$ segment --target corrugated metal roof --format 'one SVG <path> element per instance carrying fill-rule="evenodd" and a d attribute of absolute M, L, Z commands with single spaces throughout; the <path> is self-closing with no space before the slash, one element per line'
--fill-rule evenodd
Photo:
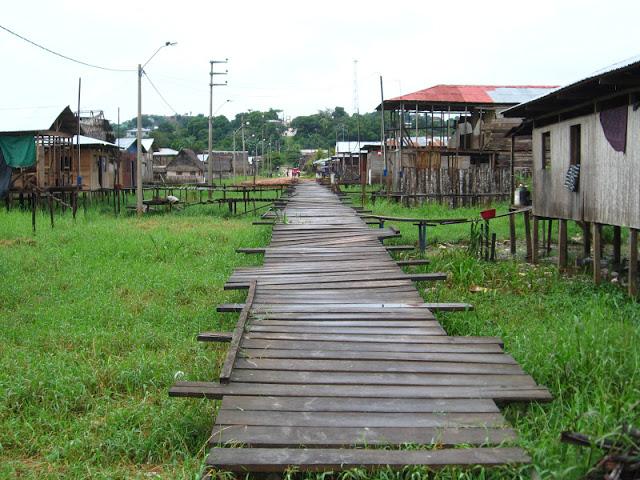
<path fill-rule="evenodd" d="M 15 108 L 0 109 L 0 132 L 6 133 L 29 132 L 37 132 L 53 130 L 54 125 L 60 117 L 68 117 L 69 123 L 71 118 L 75 118 L 68 106 L 63 108 L 57 106 L 53 107 Z M 68 124 L 65 133 L 74 133 Z M 77 131 L 77 122 L 75 131 Z"/>
<path fill-rule="evenodd" d="M 93 145 L 97 145 L 114 147 L 118 147 L 118 145 L 100 139 L 96 139 L 91 137 L 80 135 L 79 145 L 84 146 Z M 74 135 L 73 140 L 74 145 L 78 144 L 78 135 Z"/>
<path fill-rule="evenodd" d="M 344 141 L 336 142 L 335 147 L 335 155 L 344 154 L 358 154 L 361 150 L 364 145 L 378 145 L 381 143 L 378 141 L 361 140 L 360 142 L 356 141 Z"/>
<path fill-rule="evenodd" d="M 487 85 L 437 85 L 429 88 L 405 95 L 386 100 L 384 102 L 404 102 L 408 104 L 417 102 L 450 103 L 474 105 L 479 104 L 514 105 L 547 93 L 557 88 L 556 86 L 514 85 L 509 86 Z"/>
<path fill-rule="evenodd" d="M 154 139 L 152 138 L 143 138 L 141 141 L 143 148 L 148 152 L 152 152 L 152 148 L 154 141 Z"/>
<path fill-rule="evenodd" d="M 527 115 L 526 108 L 527 105 L 543 103 L 547 100 L 550 101 L 546 111 L 549 111 L 559 107 L 552 105 L 552 98 L 557 93 L 562 92 L 564 93 L 584 87 L 588 87 L 591 83 L 597 82 L 602 77 L 624 72 L 635 68 L 640 67 L 640 56 L 636 56 L 614 64 L 599 70 L 588 76 L 572 83 L 552 90 L 525 101 L 504 111 L 503 115 L 507 117 L 512 117 L 517 116 L 519 117 Z"/>
<path fill-rule="evenodd" d="M 116 144 L 121 148 L 127 151 L 136 140 L 137 139 L 134 137 L 126 137 L 124 138 L 119 138 L 115 140 Z"/>
<path fill-rule="evenodd" d="M 162 147 L 158 151 L 153 153 L 154 156 L 166 156 L 177 155 L 179 152 L 176 150 L 169 148 Z"/>

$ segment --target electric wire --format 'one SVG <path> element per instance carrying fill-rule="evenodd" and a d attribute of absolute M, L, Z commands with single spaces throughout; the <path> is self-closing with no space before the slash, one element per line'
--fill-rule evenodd
<path fill-rule="evenodd" d="M 178 113 L 171 105 L 162 94 L 152 81 L 146 72 L 147 71 L 143 71 L 144 74 L 146 78 L 154 90 L 161 99 L 165 104 L 177 117 Z"/>
<path fill-rule="evenodd" d="M 0 29 L 4 30 L 10 34 L 22 40 L 47 52 L 67 60 L 89 67 L 107 71 L 120 72 L 135 72 L 135 69 L 125 69 L 106 67 L 89 63 L 84 61 L 78 60 L 55 51 L 50 49 L 27 38 L 21 35 L 2 25 L 0 25 Z"/>

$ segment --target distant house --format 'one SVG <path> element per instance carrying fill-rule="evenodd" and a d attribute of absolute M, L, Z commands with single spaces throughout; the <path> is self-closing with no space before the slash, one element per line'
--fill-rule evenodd
<path fill-rule="evenodd" d="M 179 151 L 169 148 L 160 148 L 159 150 L 153 153 L 153 181 L 161 183 L 165 182 L 166 176 L 166 168 L 167 164 L 171 162 L 178 155 Z"/>
<path fill-rule="evenodd" d="M 360 141 L 352 141 L 336 142 L 335 147 L 335 152 L 331 159 L 331 171 L 339 175 L 341 183 L 360 183 L 363 174 L 367 183 L 372 175 L 377 177 L 381 172 L 382 161 L 378 161 L 378 155 L 368 155 L 381 144 L 379 141 L 369 140 L 362 140 Z"/>
<path fill-rule="evenodd" d="M 204 168 L 203 164 L 198 158 L 194 151 L 190 149 L 182 149 L 166 166 L 164 181 L 166 183 L 182 184 L 191 183 L 202 183 L 205 181 Z"/>
<path fill-rule="evenodd" d="M 0 114 L 0 196 L 4 196 L 10 188 L 20 191 L 29 190 L 36 186 L 43 189 L 53 187 L 73 187 L 76 183 L 78 174 L 77 153 L 77 148 L 73 143 L 73 136 L 78 130 L 78 120 L 69 107 L 61 108 L 50 108 L 37 108 L 5 109 Z"/>
<path fill-rule="evenodd" d="M 388 188 L 405 195 L 438 193 L 454 197 L 482 193 L 484 189 L 509 194 L 511 180 L 514 171 L 529 171 L 531 164 L 531 140 L 523 137 L 513 146 L 507 134 L 511 129 L 520 125 L 522 119 L 503 116 L 502 112 L 509 107 L 547 93 L 556 88 L 551 86 L 512 85 L 508 86 L 484 85 L 437 85 L 416 92 L 385 100 L 378 108 L 387 112 L 385 142 L 387 149 L 385 161 L 388 172 L 387 183 Z M 433 176 L 430 172 L 442 170 L 436 177 L 447 181 L 433 183 Z M 500 174 L 495 178 L 491 176 L 494 170 Z M 478 175 L 483 175 L 484 180 L 479 179 Z"/>
<path fill-rule="evenodd" d="M 510 108 L 503 113 L 506 118 L 525 118 L 520 134 L 533 136 L 533 214 L 537 217 L 560 219 L 561 237 L 561 260 L 566 264 L 566 222 L 571 219 L 585 225 L 585 255 L 589 254 L 589 224 L 593 225 L 594 243 L 599 243 L 600 226 L 614 225 L 614 247 L 619 258 L 620 227 L 632 228 L 632 239 L 640 225 L 640 61 L 633 61 L 611 67 L 586 78 Z M 599 251 L 594 245 L 593 259 L 599 261 Z M 599 263 L 594 268 L 594 273 L 600 273 Z M 638 247 L 632 242 L 632 251 Z"/>
<path fill-rule="evenodd" d="M 83 190 L 113 189 L 118 182 L 119 173 L 120 149 L 116 144 L 102 140 L 84 136 L 79 136 L 79 142 L 77 135 L 74 138 L 74 144 L 79 144 L 80 150 L 80 176 L 81 186 Z"/>
<path fill-rule="evenodd" d="M 237 176 L 244 176 L 252 174 L 247 151 L 212 151 L 213 163 L 213 175 L 215 179 L 222 175 L 223 179 L 233 177 L 234 171 Z M 208 153 L 204 153 L 197 156 L 203 163 L 206 177 L 208 174 Z"/>
<path fill-rule="evenodd" d="M 116 143 L 123 151 L 120 166 L 121 170 L 120 175 L 121 186 L 125 188 L 136 188 L 137 141 L 137 137 L 127 137 L 116 139 Z M 153 181 L 153 148 L 154 138 L 144 138 L 141 140 L 142 152 L 142 179 L 145 183 Z"/>

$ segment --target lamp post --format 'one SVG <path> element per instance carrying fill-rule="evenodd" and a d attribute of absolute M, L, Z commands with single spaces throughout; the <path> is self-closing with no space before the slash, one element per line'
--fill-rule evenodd
<path fill-rule="evenodd" d="M 137 146 L 136 177 L 136 210 L 138 215 L 143 215 L 143 190 L 142 167 L 142 147 L 141 143 L 142 135 L 142 110 L 141 87 L 142 76 L 144 72 L 144 68 L 157 54 L 163 48 L 176 45 L 178 42 L 171 42 L 167 41 L 157 49 L 149 59 L 143 64 L 138 64 L 138 94 L 137 117 L 137 138 L 136 142 Z"/>

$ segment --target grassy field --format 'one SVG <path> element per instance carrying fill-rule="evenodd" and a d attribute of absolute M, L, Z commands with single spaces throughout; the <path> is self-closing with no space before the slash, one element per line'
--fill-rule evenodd
<path fill-rule="evenodd" d="M 169 399 L 166 392 L 175 379 L 215 380 L 223 357 L 215 345 L 197 344 L 195 334 L 203 330 L 231 330 L 238 314 L 216 314 L 216 304 L 242 301 L 243 293 L 222 291 L 222 285 L 235 267 L 260 262 L 258 257 L 234 254 L 236 247 L 265 245 L 269 240 L 268 227 L 251 227 L 252 218 L 226 218 L 225 207 L 192 207 L 172 214 L 117 218 L 93 208 L 74 223 L 68 215 L 57 219 L 53 230 L 40 215 L 37 236 L 31 236 L 29 215 L 16 211 L 0 213 L 0 272 L 4 281 L 0 294 L 0 478 L 197 478 L 204 460 L 216 402 Z M 425 270 L 450 272 L 450 280 L 437 284 L 419 284 L 422 295 L 429 301 L 469 301 L 477 307 L 474 312 L 438 315 L 448 333 L 462 335 L 497 335 L 504 339 L 505 347 L 539 383 L 548 386 L 556 399 L 551 405 L 507 406 L 503 412 L 519 432 L 521 443 L 533 457 L 533 469 L 542 478 L 580 478 L 600 453 L 578 448 L 559 443 L 560 432 L 568 428 L 599 436 L 612 435 L 623 422 L 640 424 L 640 308 L 612 283 L 595 288 L 587 276 L 578 272 L 562 277 L 552 265 L 532 266 L 510 260 L 488 263 L 472 259 L 459 244 L 469 238 L 469 225 L 432 228 L 429 233 L 431 264 Z M 454 212 L 434 205 L 418 211 L 378 202 L 374 208 L 379 214 L 439 217 L 477 215 L 478 209 Z M 531 478 L 530 468 L 492 471 L 442 472 L 441 478 Z M 342 478 L 420 478 L 420 469 L 373 475 L 351 470 Z M 404 236 L 397 243 L 416 242 L 416 227 L 398 224 Z M 507 237 L 507 227 L 496 222 L 494 230 L 502 240 Z M 472 286 L 485 287 L 484 293 L 470 293 Z"/>

